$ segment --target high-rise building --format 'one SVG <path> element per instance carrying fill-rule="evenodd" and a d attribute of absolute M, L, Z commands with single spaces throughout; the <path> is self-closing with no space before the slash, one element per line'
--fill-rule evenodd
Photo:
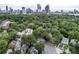
<path fill-rule="evenodd" d="M 0 14 L 1 12 L 1 7 L 0 9 Z"/>
<path fill-rule="evenodd" d="M 25 14 L 26 14 L 26 12 L 25 7 L 22 7 L 22 13 Z"/>
<path fill-rule="evenodd" d="M 79 13 L 78 10 L 74 9 L 74 13 L 76 14 Z"/>
<path fill-rule="evenodd" d="M 1 7 L 0 10 L 1 12 Z"/>
<path fill-rule="evenodd" d="M 49 13 L 50 11 L 50 6 L 48 5 L 46 5 L 45 8 L 46 13 Z"/>
<path fill-rule="evenodd" d="M 8 12 L 8 6 L 6 6 L 6 12 Z"/>
<path fill-rule="evenodd" d="M 63 13 L 63 10 L 61 10 L 61 13 Z"/>
<path fill-rule="evenodd" d="M 29 13 L 33 13 L 33 10 L 29 8 L 25 10 L 27 11 L 25 12 Z"/>
<path fill-rule="evenodd" d="M 37 4 L 37 12 L 41 12 L 41 5 L 39 4 Z"/>
<path fill-rule="evenodd" d="M 10 8 L 10 13 L 14 12 L 13 11 L 13 10 L 10 6 L 9 10 Z"/>
<path fill-rule="evenodd" d="M 22 7 L 22 10 L 25 10 L 25 7 Z"/>

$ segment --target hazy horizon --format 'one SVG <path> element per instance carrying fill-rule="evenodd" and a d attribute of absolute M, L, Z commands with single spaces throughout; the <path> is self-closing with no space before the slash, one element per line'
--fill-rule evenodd
<path fill-rule="evenodd" d="M 7 4 L 0 4 L 0 8 L 3 10 L 5 10 L 5 8 L 6 6 L 11 7 L 15 10 L 20 9 L 21 11 L 21 7 L 25 7 L 27 9 L 28 8 L 32 8 L 30 9 L 36 10 L 37 8 L 37 4 L 32 5 L 28 4 L 30 5 L 19 5 Z M 63 7 L 59 6 L 61 7 L 57 6 L 51 6 L 50 4 L 50 10 L 52 11 L 56 11 L 56 10 L 60 11 L 58 10 L 70 11 L 68 10 L 73 11 L 75 9 L 79 10 L 78 6 L 67 6 Z M 41 5 L 42 9 L 46 8 L 45 7 L 45 5 Z"/>
<path fill-rule="evenodd" d="M 36 10 L 37 4 L 41 4 L 42 9 L 44 9 L 47 4 L 51 5 L 50 6 L 50 10 L 54 11 L 57 10 L 61 10 L 68 11 L 66 10 L 70 11 L 69 10 L 73 11 L 75 9 L 79 10 L 79 1 L 77 0 L 0 0 L 0 7 L 1 9 L 5 9 L 5 6 L 8 5 L 8 6 L 13 8 L 14 9 L 21 9 L 22 5 L 23 6 L 27 8 L 30 8 L 34 10 Z"/>

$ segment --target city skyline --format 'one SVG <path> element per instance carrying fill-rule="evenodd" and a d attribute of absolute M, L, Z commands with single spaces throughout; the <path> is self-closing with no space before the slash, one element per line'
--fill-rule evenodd
<path fill-rule="evenodd" d="M 22 7 L 25 7 L 27 10 L 27 8 L 31 8 L 32 10 L 36 11 L 37 7 L 37 4 L 33 5 L 28 4 L 30 5 L 19 5 L 7 4 L 0 4 L 0 8 L 3 10 L 7 9 L 6 8 L 7 5 L 10 9 L 10 7 L 15 10 L 20 9 L 21 11 Z M 48 5 L 50 6 L 50 10 L 53 11 L 57 11 L 58 9 L 58 11 L 62 10 L 67 11 L 73 11 L 74 9 L 79 10 L 78 6 L 74 6 L 64 7 L 59 7 Z M 42 11 L 44 9 L 46 5 L 44 6 L 43 7 L 40 3 Z"/>
<path fill-rule="evenodd" d="M 76 9 L 79 10 L 79 1 L 77 0 L 18 0 L 20 1 L 16 0 L 0 0 L 0 5 L 1 9 L 5 9 L 5 7 L 6 5 L 13 8 L 14 9 L 21 9 L 21 7 L 32 8 L 30 9 L 36 10 L 37 4 L 41 4 L 43 10 L 48 3 L 50 6 L 50 10 L 54 11 L 58 10 L 62 10 L 61 9 L 65 11 L 69 10 L 67 11 L 72 10 Z M 3 8 L 3 6 L 4 6 L 4 7 Z"/>

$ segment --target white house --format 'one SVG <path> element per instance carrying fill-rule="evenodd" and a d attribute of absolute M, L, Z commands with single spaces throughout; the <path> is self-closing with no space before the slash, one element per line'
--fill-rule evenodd
<path fill-rule="evenodd" d="M 70 42 L 71 44 L 75 46 L 77 43 L 76 44 L 76 39 L 72 39 Z"/>
<path fill-rule="evenodd" d="M 57 47 L 56 48 L 56 53 L 59 54 L 63 53 L 64 50 Z"/>
<path fill-rule="evenodd" d="M 69 41 L 69 39 L 64 37 L 63 38 L 61 42 L 63 44 L 64 44 L 68 45 Z"/>
<path fill-rule="evenodd" d="M 33 32 L 33 30 L 28 28 L 29 29 L 27 29 L 22 32 L 26 34 L 24 35 L 31 35 Z"/>
<path fill-rule="evenodd" d="M 4 29 L 8 29 L 10 24 L 10 21 L 6 20 L 2 21 L 1 27 Z"/>
<path fill-rule="evenodd" d="M 7 54 L 9 54 L 13 52 L 12 49 L 8 49 L 6 53 Z"/>
<path fill-rule="evenodd" d="M 21 35 L 19 36 L 26 35 L 31 35 L 33 32 L 33 30 L 28 28 L 26 29 L 25 30 L 21 32 L 17 32 L 17 35 Z"/>

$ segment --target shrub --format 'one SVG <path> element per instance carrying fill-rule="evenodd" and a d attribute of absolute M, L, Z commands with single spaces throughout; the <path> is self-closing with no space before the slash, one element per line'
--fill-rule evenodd
<path fill-rule="evenodd" d="M 43 52 L 42 51 L 44 50 L 44 45 L 40 43 L 37 43 L 35 46 L 35 47 L 38 51 L 39 54 Z"/>
<path fill-rule="evenodd" d="M 28 35 L 27 37 L 25 34 L 22 38 L 22 42 L 30 46 L 31 45 L 32 45 L 36 43 L 36 39 L 34 35 Z"/>
<path fill-rule="evenodd" d="M 9 43 L 5 40 L 0 40 L 0 53 L 4 53 L 7 49 L 7 44 Z"/>

